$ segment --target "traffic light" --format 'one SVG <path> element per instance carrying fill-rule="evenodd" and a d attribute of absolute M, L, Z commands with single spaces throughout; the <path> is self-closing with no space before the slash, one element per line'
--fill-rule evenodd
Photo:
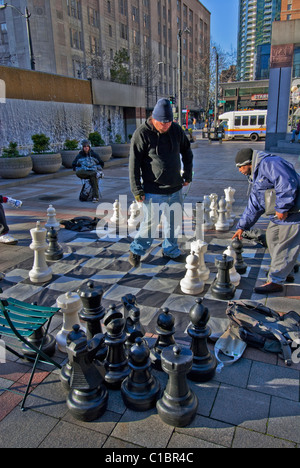
<path fill-rule="evenodd" d="M 174 105 L 175 105 L 175 97 L 174 96 L 170 96 L 169 99 L 170 103 Z"/>

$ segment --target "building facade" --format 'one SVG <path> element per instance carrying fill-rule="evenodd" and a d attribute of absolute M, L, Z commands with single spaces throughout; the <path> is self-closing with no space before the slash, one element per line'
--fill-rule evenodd
<path fill-rule="evenodd" d="M 281 0 L 240 0 L 239 7 L 238 47 L 237 56 L 238 78 L 242 81 L 248 80 L 267 79 L 269 72 L 269 65 L 272 29 L 272 22 L 280 19 L 281 7 Z"/>
<path fill-rule="evenodd" d="M 26 20 L 18 12 L 25 12 L 26 5 L 30 14 L 30 25 L 32 37 L 32 44 L 36 70 L 73 77 L 112 80 L 112 67 L 117 78 L 125 77 L 126 83 L 145 87 L 147 107 L 151 108 L 160 96 L 176 96 L 178 65 L 178 34 L 182 32 L 182 69 L 184 105 L 205 107 L 209 65 L 210 33 L 210 12 L 197 0 L 9 0 L 15 8 L 0 9 L 0 64 L 30 69 L 30 58 Z M 0 5 L 6 2 L 0 0 Z"/>

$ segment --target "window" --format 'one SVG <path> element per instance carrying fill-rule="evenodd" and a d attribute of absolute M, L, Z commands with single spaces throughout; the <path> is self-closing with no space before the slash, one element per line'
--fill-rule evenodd
<path fill-rule="evenodd" d="M 82 36 L 81 32 L 73 29 L 70 29 L 70 43 L 71 47 L 77 49 L 82 50 Z"/>
<path fill-rule="evenodd" d="M 242 119 L 242 125 L 244 126 L 248 126 L 249 124 L 249 116 L 243 116 Z"/>
<path fill-rule="evenodd" d="M 255 126 L 257 123 L 257 116 L 250 116 L 250 124 L 251 126 Z"/>
<path fill-rule="evenodd" d="M 7 23 L 0 23 L 0 45 L 3 45 L 8 44 Z"/>
<path fill-rule="evenodd" d="M 258 125 L 264 125 L 265 123 L 265 117 L 263 114 L 262 116 L 258 116 Z"/>
<path fill-rule="evenodd" d="M 238 116 L 236 117 L 235 118 L 235 126 L 240 126 L 241 124 L 241 118 L 242 117 Z"/>

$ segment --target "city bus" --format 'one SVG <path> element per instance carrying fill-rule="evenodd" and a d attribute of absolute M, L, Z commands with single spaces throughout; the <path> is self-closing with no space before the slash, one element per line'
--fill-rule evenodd
<path fill-rule="evenodd" d="M 222 128 L 223 136 L 225 140 L 240 138 L 249 139 L 253 141 L 257 141 L 262 138 L 265 138 L 266 134 L 266 128 L 267 110 L 251 110 L 247 111 L 239 111 L 225 112 L 219 116 L 220 124 L 219 129 Z"/>

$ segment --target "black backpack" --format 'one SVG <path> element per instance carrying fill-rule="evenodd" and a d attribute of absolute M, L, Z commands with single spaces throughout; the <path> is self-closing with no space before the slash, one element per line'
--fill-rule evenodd
<path fill-rule="evenodd" d="M 92 193 L 92 188 L 89 180 L 85 180 L 82 186 L 82 188 L 79 196 L 79 200 L 83 202 L 88 201 L 92 201 L 93 198 Z"/>
<path fill-rule="evenodd" d="M 241 339 L 250 346 L 269 352 L 278 353 L 284 360 L 286 365 L 290 366 L 294 362 L 300 362 L 300 314 L 294 311 L 291 311 L 282 315 L 267 307 L 262 304 L 250 301 L 233 301 L 228 303 L 226 313 L 228 317 L 238 329 L 238 334 Z"/>

